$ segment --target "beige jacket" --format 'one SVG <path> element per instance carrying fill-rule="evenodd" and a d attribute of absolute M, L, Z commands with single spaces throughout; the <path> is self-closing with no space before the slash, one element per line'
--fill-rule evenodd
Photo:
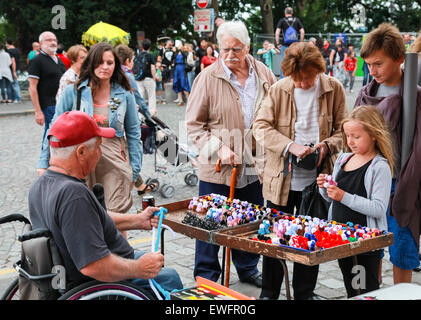
<path fill-rule="evenodd" d="M 294 96 L 294 84 L 290 76 L 282 79 L 270 88 L 269 95 L 263 100 L 253 127 L 253 133 L 258 143 L 263 145 L 266 151 L 266 162 L 263 177 L 263 197 L 277 205 L 286 206 L 290 188 L 291 174 L 283 178 L 284 160 L 282 154 L 288 143 L 294 140 L 294 124 L 296 120 L 296 110 Z M 326 162 L 322 171 L 332 173 L 333 165 L 338 153 L 342 147 L 342 138 L 340 130 L 341 122 L 346 113 L 346 101 L 344 88 L 340 82 L 334 78 L 321 73 L 320 77 L 319 108 L 319 141 L 327 143 L 332 155 Z"/>
<path fill-rule="evenodd" d="M 229 81 L 219 58 L 215 63 L 200 72 L 193 84 L 185 115 L 188 137 L 199 150 L 199 179 L 203 181 L 220 184 L 230 185 L 232 166 L 228 164 L 222 164 L 220 172 L 216 172 L 216 165 L 218 158 L 217 152 L 222 144 L 229 146 L 242 160 L 237 171 L 240 175 L 245 158 L 252 165 L 254 165 L 254 159 L 250 160 L 251 154 L 256 152 L 256 147 L 251 128 L 246 131 L 240 96 L 234 86 Z M 254 106 L 254 117 L 255 119 L 262 100 L 268 93 L 270 86 L 277 81 L 271 70 L 262 63 L 254 59 L 250 54 L 245 57 L 255 70 L 257 91 Z M 263 171 L 263 165 L 260 165 L 259 171 Z"/>

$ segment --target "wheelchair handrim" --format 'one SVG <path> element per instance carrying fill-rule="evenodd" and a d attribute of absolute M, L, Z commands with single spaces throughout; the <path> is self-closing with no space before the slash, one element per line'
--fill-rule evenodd
<path fill-rule="evenodd" d="M 129 299 L 134 300 L 143 300 L 142 298 L 137 295 L 133 294 L 132 293 L 120 290 L 102 290 L 99 292 L 95 292 L 84 296 L 79 300 L 91 300 L 104 296 L 122 296 Z"/>
<path fill-rule="evenodd" d="M 67 300 L 82 300 L 81 296 L 82 297 L 86 295 L 93 295 L 98 291 L 109 291 L 113 290 L 114 291 L 119 290 L 134 296 L 139 297 L 139 300 L 149 300 L 149 298 L 145 295 L 144 294 L 129 287 L 121 285 L 110 285 L 106 284 L 108 285 L 95 285 L 97 286 L 87 288 L 68 298 Z M 84 301 L 87 298 L 83 298 Z"/>

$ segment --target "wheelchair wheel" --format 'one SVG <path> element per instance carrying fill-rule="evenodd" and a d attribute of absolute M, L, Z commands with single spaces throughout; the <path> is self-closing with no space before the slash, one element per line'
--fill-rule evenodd
<path fill-rule="evenodd" d="M 8 287 L 0 298 L 0 300 L 5 300 L 9 301 L 10 300 L 18 300 L 20 299 L 19 290 L 19 279 L 17 276 L 17 278 L 13 280 L 13 281 Z"/>
<path fill-rule="evenodd" d="M 153 300 L 152 295 L 144 289 L 138 288 L 133 284 L 124 281 L 112 283 L 105 283 L 94 280 L 80 285 L 72 289 L 59 298 L 58 300 Z"/>

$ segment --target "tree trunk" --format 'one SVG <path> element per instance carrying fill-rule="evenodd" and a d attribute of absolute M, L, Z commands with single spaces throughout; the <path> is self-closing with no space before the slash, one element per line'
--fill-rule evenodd
<path fill-rule="evenodd" d="M 214 9 L 214 13 L 215 17 L 219 15 L 219 9 L 218 0 L 212 0 L 211 7 L 212 8 Z M 211 36 L 210 38 L 213 43 L 215 43 L 217 42 L 216 35 L 217 31 L 217 27 L 214 23 L 214 30 L 211 34 Z"/>
<path fill-rule="evenodd" d="M 211 7 L 212 8 L 214 9 L 215 15 L 216 16 L 218 15 L 219 11 L 219 9 L 218 0 L 212 0 Z"/>
<path fill-rule="evenodd" d="M 274 32 L 273 18 L 272 9 L 272 0 L 259 0 L 262 18 L 262 25 L 263 33 L 266 34 L 273 34 Z"/>

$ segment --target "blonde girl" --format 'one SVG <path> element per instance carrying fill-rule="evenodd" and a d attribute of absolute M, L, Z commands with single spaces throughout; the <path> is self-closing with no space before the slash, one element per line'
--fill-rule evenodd
<path fill-rule="evenodd" d="M 325 175 L 321 174 L 317 179 L 320 192 L 325 199 L 331 202 L 328 218 L 343 223 L 350 222 L 371 228 L 376 228 L 380 230 L 387 230 L 387 220 L 386 215 L 390 194 L 393 166 L 393 150 L 389 131 L 381 114 L 375 106 L 361 106 L 354 109 L 342 122 L 341 126 L 344 145 L 347 151 L 339 156 L 335 164 L 332 175 L 333 179 L 337 184 L 324 187 Z M 361 293 L 379 289 L 379 267 L 383 252 L 379 250 L 356 255 L 357 264 L 364 267 L 366 276 L 364 286 L 356 289 L 352 284 L 352 280 L 355 275 L 351 271 L 354 265 L 351 257 L 338 260 L 339 265 L 343 275 L 346 290 L 349 298 Z"/>

